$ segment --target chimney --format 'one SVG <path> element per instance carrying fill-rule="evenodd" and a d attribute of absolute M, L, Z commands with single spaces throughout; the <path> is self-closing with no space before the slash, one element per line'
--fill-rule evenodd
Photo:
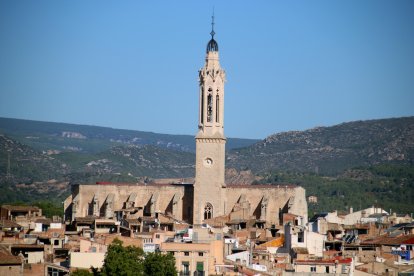
<path fill-rule="evenodd" d="M 353 212 L 353 207 L 350 207 L 349 212 L 351 215 Z"/>

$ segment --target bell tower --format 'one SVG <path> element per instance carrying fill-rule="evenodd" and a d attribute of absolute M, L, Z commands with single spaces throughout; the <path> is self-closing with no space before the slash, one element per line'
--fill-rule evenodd
<path fill-rule="evenodd" d="M 219 56 L 218 45 L 214 38 L 214 14 L 212 20 L 212 25 L 211 38 L 207 45 L 205 63 L 203 68 L 199 70 L 199 115 L 198 132 L 195 138 L 196 142 L 196 172 L 194 188 L 194 203 L 193 214 L 194 224 L 200 224 L 205 219 L 224 215 L 226 211 L 225 201 L 225 147 L 226 139 L 224 135 L 224 92 L 225 72 L 221 67 L 219 61 Z"/>

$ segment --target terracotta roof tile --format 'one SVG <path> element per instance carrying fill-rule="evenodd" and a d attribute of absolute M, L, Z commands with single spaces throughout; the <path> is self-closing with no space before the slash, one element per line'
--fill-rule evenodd
<path fill-rule="evenodd" d="M 391 245 L 410 244 L 414 244 L 414 234 L 409 234 L 411 235 L 404 235 L 396 237 L 391 237 L 388 235 L 384 235 L 377 237 L 365 240 L 360 244 L 370 244 L 375 245 L 373 244 L 384 245 Z"/>
<path fill-rule="evenodd" d="M 6 209 L 12 211 L 39 211 L 39 208 L 36 206 L 25 206 L 15 205 L 17 206 L 11 205 L 2 205 L 1 208 Z"/>
<path fill-rule="evenodd" d="M 20 257 L 12 255 L 7 249 L 8 248 L 0 244 L 0 264 L 5 265 L 11 265 L 15 264 L 16 265 L 21 265 L 22 263 L 22 259 L 21 261 Z"/>
<path fill-rule="evenodd" d="M 294 263 L 299 264 L 335 264 L 336 262 L 340 264 L 351 264 L 352 260 L 352 258 L 346 258 L 338 257 L 336 258 L 329 259 L 313 260 L 295 260 Z"/>
<path fill-rule="evenodd" d="M 0 220 L 0 228 L 21 228 L 22 226 L 17 223 L 13 222 L 15 221 L 7 220 Z"/>

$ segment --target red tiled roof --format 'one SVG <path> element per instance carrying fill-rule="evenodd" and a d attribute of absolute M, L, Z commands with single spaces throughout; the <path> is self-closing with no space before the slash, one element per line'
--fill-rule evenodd
<path fill-rule="evenodd" d="M 299 264 L 333 264 L 337 263 L 344 264 L 349 264 L 352 262 L 352 258 L 345 258 L 337 257 L 339 258 L 316 260 L 295 260 L 294 263 Z"/>
<path fill-rule="evenodd" d="M 391 245 L 410 244 L 414 244 L 414 234 L 409 234 L 411 235 L 404 235 L 396 237 L 390 237 L 387 235 L 385 235 L 362 241 L 361 244 L 374 245 L 376 244 L 381 245 Z"/>
<path fill-rule="evenodd" d="M 9 220 L 0 220 L 0 227 L 5 228 L 21 228 L 22 226 L 18 224 L 13 221 Z"/>
<path fill-rule="evenodd" d="M 44 245 L 32 244 L 14 244 L 10 247 L 15 248 L 38 248 L 42 249 L 43 248 L 44 250 Z"/>
<path fill-rule="evenodd" d="M 5 265 L 11 265 L 15 264 L 16 265 L 20 265 L 22 264 L 22 260 L 18 257 L 11 254 L 11 252 L 9 252 L 5 246 L 1 246 L 0 244 L 0 264 Z"/>
<path fill-rule="evenodd" d="M 11 211 L 39 211 L 39 208 L 36 206 L 23 206 L 15 205 L 17 206 L 11 205 L 3 205 L 0 207 L 8 210 Z"/>

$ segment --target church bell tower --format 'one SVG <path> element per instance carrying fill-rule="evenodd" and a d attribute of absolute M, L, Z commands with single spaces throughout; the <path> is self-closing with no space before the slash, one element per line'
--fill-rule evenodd
<path fill-rule="evenodd" d="M 205 63 L 203 68 L 199 70 L 199 115 L 198 132 L 195 138 L 196 142 L 196 172 L 194 188 L 193 224 L 200 224 L 203 220 L 219 216 L 224 215 L 226 211 L 225 201 L 225 147 L 226 139 L 224 135 L 224 92 L 225 72 L 221 67 L 219 61 L 219 56 L 218 45 L 214 38 L 214 15 L 212 18 L 212 25 L 211 38 L 207 45 Z"/>

